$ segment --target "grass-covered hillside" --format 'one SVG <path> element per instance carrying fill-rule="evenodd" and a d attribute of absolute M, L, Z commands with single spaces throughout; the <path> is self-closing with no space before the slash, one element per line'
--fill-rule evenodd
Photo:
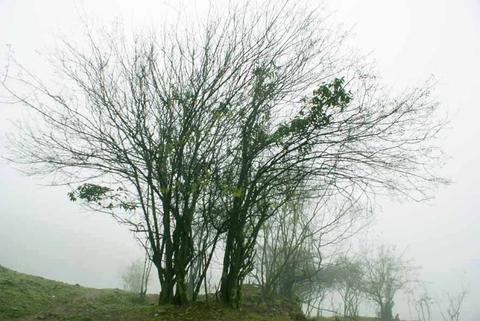
<path fill-rule="evenodd" d="M 293 306 L 286 303 L 268 304 L 262 303 L 261 297 L 254 291 L 246 291 L 244 306 L 239 310 L 228 309 L 214 302 L 199 302 L 185 307 L 165 306 L 155 305 L 156 296 L 148 296 L 144 302 L 140 301 L 137 295 L 117 289 L 93 289 L 49 280 L 39 277 L 19 273 L 0 266 L 0 320 L 41 320 L 108 321 L 112 320 L 151 321 L 213 321 L 218 320 L 235 321 L 239 320 L 270 321 L 294 321 L 305 319 Z"/>
<path fill-rule="evenodd" d="M 117 289 L 96 289 L 63 283 L 16 272 L 0 266 L 0 321 L 14 320 L 85 321 L 238 321 L 244 320 L 261 321 L 307 321 L 296 304 L 281 301 L 265 303 L 257 288 L 247 285 L 244 290 L 244 298 L 242 308 L 238 310 L 226 308 L 215 302 L 197 302 L 185 307 L 169 306 L 158 306 L 156 302 L 159 296 L 149 294 L 144 301 L 139 300 L 138 295 Z M 330 317 L 317 319 L 308 319 L 312 321 L 344 321 L 340 318 Z M 376 318 L 361 318 L 361 321 L 374 321 Z"/>

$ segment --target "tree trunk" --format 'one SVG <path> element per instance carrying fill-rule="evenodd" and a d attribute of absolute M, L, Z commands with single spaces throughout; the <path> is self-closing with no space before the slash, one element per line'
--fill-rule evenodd
<path fill-rule="evenodd" d="M 176 289 L 175 294 L 174 303 L 178 305 L 184 305 L 188 303 L 188 290 L 186 277 L 187 275 L 187 267 L 189 260 L 191 249 L 188 235 L 187 231 L 184 230 L 185 228 L 183 220 L 177 220 L 177 225 L 175 233 L 175 243 L 174 266 L 176 285 Z"/>
<path fill-rule="evenodd" d="M 392 312 L 393 304 L 389 303 L 386 303 L 380 307 L 380 317 L 381 321 L 392 321 L 393 319 L 393 314 Z"/>
<path fill-rule="evenodd" d="M 220 290 L 220 298 L 223 303 L 228 306 L 233 306 L 233 302 L 234 300 L 233 296 L 234 290 L 234 285 L 232 281 L 234 277 L 231 270 L 232 268 L 232 264 L 234 248 L 234 231 L 231 229 L 228 230 L 226 244 L 224 255 L 222 272 Z"/>
<path fill-rule="evenodd" d="M 244 243 L 244 223 L 240 218 L 240 214 L 238 211 L 234 211 L 231 216 L 231 225 L 228 232 L 227 237 L 223 263 L 223 267 L 220 292 L 221 300 L 224 304 L 231 307 L 238 308 L 240 303 L 241 295 L 241 286 L 243 281 L 241 276 L 241 272 L 244 265 L 243 247 Z"/>
<path fill-rule="evenodd" d="M 165 265 L 163 278 L 164 280 L 163 284 L 161 284 L 161 290 L 159 300 L 159 304 L 169 304 L 174 303 L 174 290 L 175 282 L 173 266 L 173 258 L 174 254 L 172 242 L 171 238 L 170 219 L 170 208 L 169 197 L 164 201 L 163 225 L 164 233 L 162 238 L 165 246 L 165 251 L 164 255 L 165 259 Z"/>

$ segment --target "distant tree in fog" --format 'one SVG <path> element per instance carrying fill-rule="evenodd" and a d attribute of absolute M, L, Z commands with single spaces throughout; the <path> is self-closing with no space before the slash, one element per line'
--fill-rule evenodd
<path fill-rule="evenodd" d="M 395 301 L 395 296 L 402 290 L 406 290 L 408 285 L 413 282 L 411 274 L 413 268 L 403 257 L 403 255 L 397 253 L 393 247 L 379 246 L 370 253 L 365 255 L 362 261 L 364 272 L 364 276 L 362 290 L 368 299 L 377 304 L 381 321 L 389 321 L 393 320 L 393 309 Z"/>
<path fill-rule="evenodd" d="M 334 199 L 305 200 L 305 194 L 300 199 L 290 202 L 280 210 L 278 214 L 267 222 L 261 229 L 256 251 L 257 255 L 255 265 L 251 275 L 260 284 L 266 297 L 282 297 L 291 300 L 295 298 L 308 305 L 318 300 L 326 288 L 331 287 L 334 281 L 333 269 L 337 268 L 324 259 L 325 252 L 341 243 L 353 235 L 368 222 L 367 215 L 347 200 Z"/>
<path fill-rule="evenodd" d="M 467 294 L 468 293 L 466 289 L 463 289 L 458 292 L 453 294 L 448 292 L 446 295 L 446 300 L 445 304 L 439 302 L 439 307 L 442 318 L 443 321 L 460 321 L 461 311 L 464 300 Z"/>
<path fill-rule="evenodd" d="M 415 300 L 414 305 L 414 306 L 416 313 L 417 319 L 420 321 L 431 321 L 432 319 L 432 307 L 433 301 L 431 297 L 428 294 L 424 293 L 424 294 L 419 297 L 419 298 Z"/>
<path fill-rule="evenodd" d="M 340 256 L 335 263 L 338 270 L 335 282 L 335 287 L 341 298 L 343 305 L 343 315 L 352 320 L 356 320 L 359 316 L 359 308 L 361 303 L 365 298 L 362 287 L 365 277 L 364 273 L 365 273 L 362 261 L 356 258 L 350 258 L 346 256 Z"/>
<path fill-rule="evenodd" d="M 122 272 L 121 277 L 123 284 L 124 289 L 133 292 L 137 293 L 141 296 L 145 296 L 147 292 L 149 280 L 150 278 L 151 262 L 148 258 L 143 260 L 139 259 L 139 260 L 134 261 Z"/>

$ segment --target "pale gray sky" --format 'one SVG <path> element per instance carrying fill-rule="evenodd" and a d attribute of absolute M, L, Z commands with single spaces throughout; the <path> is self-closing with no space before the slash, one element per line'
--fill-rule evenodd
<path fill-rule="evenodd" d="M 450 159 L 441 173 L 453 180 L 453 184 L 438 191 L 435 199 L 427 203 L 398 203 L 383 201 L 370 237 L 408 248 L 406 255 L 422 268 L 420 278 L 430 282 L 433 294 L 440 297 L 442 291 L 456 291 L 463 283 L 469 285 L 470 291 L 465 307 L 465 321 L 480 321 L 480 309 L 476 303 L 480 301 L 480 175 L 480 125 L 480 110 L 477 96 L 480 92 L 480 0 L 327 0 L 328 7 L 336 13 L 335 20 L 343 22 L 347 29 L 353 27 L 353 43 L 364 53 L 371 53 L 385 84 L 397 88 L 419 85 L 433 74 L 438 84 L 435 92 L 444 112 L 448 113 L 451 123 L 440 144 Z M 98 287 L 120 287 L 118 270 L 143 254 L 127 230 L 106 216 L 84 212 L 67 200 L 65 188 L 40 187 L 41 180 L 23 176 L 8 164 L 0 163 L 0 264 L 24 272 L 64 281 Z M 54 33 L 75 37 L 81 25 L 78 12 L 84 12 L 102 23 L 121 17 L 127 24 L 137 28 L 160 24 L 163 17 L 175 18 L 175 8 L 181 7 L 180 2 L 150 1 L 132 1 L 0 0 L 0 68 L 4 67 L 8 44 L 19 61 L 36 71 L 44 68 L 35 52 L 52 48 Z M 21 106 L 0 104 L 0 136 L 9 130 L 7 119 L 19 118 Z M 190 1 L 197 4 L 188 14 L 206 10 L 209 1 Z M 402 305 L 401 315 L 408 314 L 407 308 Z M 4 144 L 0 143 L 0 154 Z"/>

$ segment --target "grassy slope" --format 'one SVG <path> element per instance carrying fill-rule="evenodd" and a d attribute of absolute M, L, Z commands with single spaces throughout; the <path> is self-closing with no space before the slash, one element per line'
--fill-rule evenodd
<path fill-rule="evenodd" d="M 217 320 L 234 321 L 244 320 L 261 321 L 290 321 L 297 318 L 291 312 L 292 308 L 285 308 L 285 304 L 270 305 L 260 304 L 261 298 L 252 294 L 242 309 L 238 310 L 227 309 L 216 303 L 197 303 L 186 307 L 164 306 L 154 306 L 155 296 L 149 296 L 145 302 L 139 302 L 138 297 L 134 294 L 115 289 L 95 289 L 76 286 L 15 272 L 0 266 L 0 320 L 54 320 L 89 321 L 120 321 L 124 320 L 147 321 L 213 321 Z"/>

